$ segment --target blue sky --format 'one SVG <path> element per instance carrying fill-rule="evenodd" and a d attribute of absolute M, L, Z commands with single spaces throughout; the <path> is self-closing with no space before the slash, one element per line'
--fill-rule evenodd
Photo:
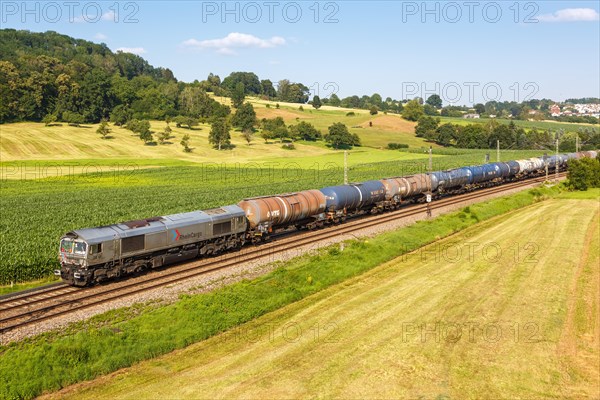
<path fill-rule="evenodd" d="M 106 43 L 110 48 L 138 53 L 154 65 L 171 68 L 178 79 L 185 81 L 202 80 L 211 72 L 224 77 L 233 71 L 253 71 L 262 79 L 280 80 L 285 78 L 308 85 L 314 94 L 326 97 L 334 91 L 341 97 L 376 93 L 394 98 L 428 97 L 433 92 L 440 93 L 445 103 L 467 104 L 494 99 L 523 101 L 531 97 L 560 100 L 576 97 L 600 97 L 600 26 L 598 1 L 548 1 L 526 2 L 504 1 L 459 1 L 455 2 L 389 1 L 376 2 L 356 1 L 317 2 L 311 1 L 202 2 L 198 1 L 112 1 L 34 2 L 2 1 L 2 27 L 38 31 L 52 30 L 75 37 Z"/>

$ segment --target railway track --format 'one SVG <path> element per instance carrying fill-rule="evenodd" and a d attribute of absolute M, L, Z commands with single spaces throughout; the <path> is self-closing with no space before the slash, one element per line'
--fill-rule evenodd
<path fill-rule="evenodd" d="M 153 273 L 83 289 L 69 286 L 61 283 L 48 285 L 35 290 L 25 291 L 0 299 L 0 333 L 3 333 L 79 311 L 158 288 L 174 284 L 207 273 L 232 267 L 241 263 L 260 259 L 289 251 L 293 247 L 299 247 L 318 243 L 326 239 L 351 233 L 357 230 L 384 224 L 398 219 L 426 213 L 425 204 L 411 204 L 393 212 L 351 219 L 342 225 L 330 226 L 319 230 L 304 232 L 300 234 L 286 234 L 276 237 L 272 241 L 256 246 L 243 248 L 239 251 L 170 267 Z M 431 203 L 431 211 L 467 201 L 544 181 L 544 176 L 482 189 L 455 196 L 443 198 Z M 567 175 L 562 172 L 561 177 Z"/>

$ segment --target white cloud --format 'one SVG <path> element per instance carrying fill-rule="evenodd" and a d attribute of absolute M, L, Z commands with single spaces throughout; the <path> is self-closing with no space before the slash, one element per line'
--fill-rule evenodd
<path fill-rule="evenodd" d="M 112 21 L 116 22 L 115 17 L 115 12 L 111 10 L 102 15 L 101 19 L 107 21 Z"/>
<path fill-rule="evenodd" d="M 94 38 L 98 40 L 104 40 L 108 39 L 108 36 L 104 35 L 106 34 L 100 33 L 96 33 L 98 34 L 94 35 Z"/>
<path fill-rule="evenodd" d="M 126 53 L 130 53 L 138 55 L 146 53 L 146 51 L 144 48 L 140 47 L 132 47 L 134 48 L 126 47 L 119 47 L 121 48 L 117 48 L 116 51 L 121 51 Z"/>
<path fill-rule="evenodd" d="M 225 55 L 237 55 L 237 53 L 231 49 L 230 48 L 222 47 L 224 48 L 220 48 L 216 51 L 218 54 Z"/>
<path fill-rule="evenodd" d="M 182 47 L 201 49 L 217 49 L 216 52 L 220 54 L 231 55 L 237 54 L 232 50 L 235 48 L 272 48 L 278 46 L 284 45 L 286 42 L 284 38 L 278 36 L 274 36 L 269 39 L 262 39 L 252 35 L 243 33 L 231 32 L 224 38 L 205 40 L 200 41 L 192 38 L 183 42 Z"/>
<path fill-rule="evenodd" d="M 570 8 L 566 9 L 559 10 L 551 14 L 545 14 L 537 16 L 537 19 L 542 22 L 569 22 L 592 21 L 598 21 L 600 18 L 600 14 L 596 10 L 589 8 Z"/>

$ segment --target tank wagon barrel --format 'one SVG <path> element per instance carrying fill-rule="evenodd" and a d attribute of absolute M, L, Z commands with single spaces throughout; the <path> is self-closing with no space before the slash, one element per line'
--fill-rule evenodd
<path fill-rule="evenodd" d="M 434 191 L 433 190 L 431 175 L 425 174 L 412 175 L 412 176 L 388 178 L 381 180 L 386 190 L 385 199 L 388 201 L 411 197 L 428 192 Z"/>
<path fill-rule="evenodd" d="M 448 189 L 461 187 L 466 185 L 470 183 L 472 178 L 471 176 L 472 174 L 470 168 L 464 167 L 450 170 L 433 172 L 432 174 L 437 178 L 438 183 L 438 187 L 442 189 Z"/>
<path fill-rule="evenodd" d="M 273 228 L 290 224 L 308 219 L 325 211 L 326 203 L 325 195 L 318 190 L 308 190 L 295 193 L 291 193 L 272 196 L 265 196 L 245 199 L 238 203 L 238 206 L 243 209 L 251 229 L 255 229 L 264 233 L 269 231 Z"/>
<path fill-rule="evenodd" d="M 327 212 L 352 211 L 367 208 L 385 200 L 386 190 L 384 185 L 381 181 L 373 180 L 360 183 L 351 184 L 347 185 L 333 186 L 320 189 L 326 199 L 326 208 Z"/>

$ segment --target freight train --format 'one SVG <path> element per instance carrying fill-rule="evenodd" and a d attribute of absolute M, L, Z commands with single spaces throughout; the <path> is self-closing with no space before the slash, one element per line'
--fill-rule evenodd
<path fill-rule="evenodd" d="M 349 217 L 367 213 L 373 214 L 397 209 L 403 204 L 421 199 L 427 194 L 433 197 L 464 192 L 476 188 L 495 185 L 542 174 L 547 168 L 552 172 L 565 169 L 569 160 L 584 157 L 597 157 L 595 150 L 547 157 L 486 164 L 410 176 L 396 177 L 293 193 L 245 199 L 235 205 L 131 221 L 100 227 L 72 231 L 61 237 L 59 251 L 60 270 L 54 272 L 70 285 L 84 286 L 187 260 L 241 248 L 244 244 L 253 244 L 268 240 L 273 233 L 294 227 L 298 229 L 314 229 L 328 225 L 342 223 Z"/>

